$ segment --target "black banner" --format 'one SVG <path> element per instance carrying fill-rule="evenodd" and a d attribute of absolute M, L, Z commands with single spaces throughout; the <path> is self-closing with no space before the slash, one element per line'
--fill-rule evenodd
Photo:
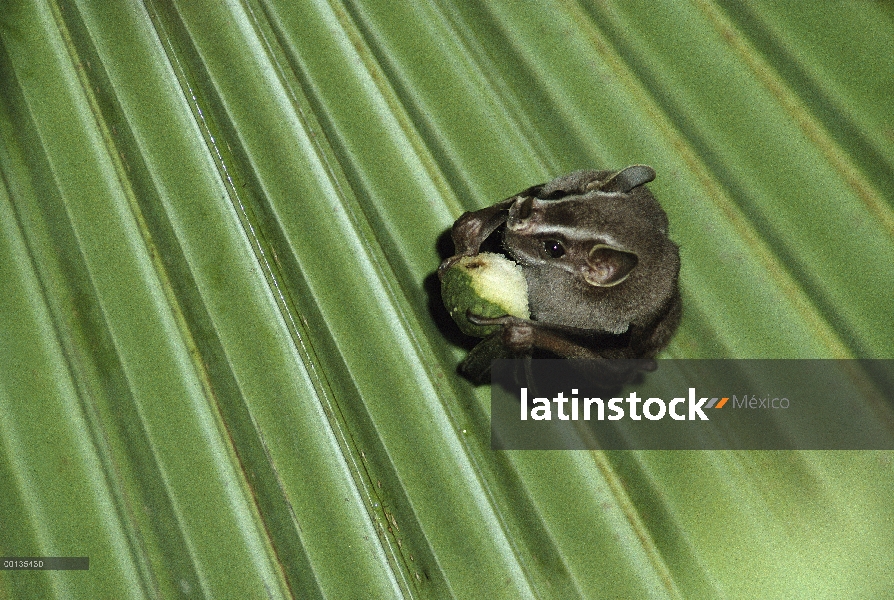
<path fill-rule="evenodd" d="M 491 391 L 492 449 L 580 449 L 843 450 L 894 450 L 894 360 L 840 360 L 798 359 L 612 361 L 523 359 L 493 361 Z"/>

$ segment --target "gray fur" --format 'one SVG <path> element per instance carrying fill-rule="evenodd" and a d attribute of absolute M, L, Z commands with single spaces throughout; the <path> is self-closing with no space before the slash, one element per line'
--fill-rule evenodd
<path fill-rule="evenodd" d="M 476 255 L 483 240 L 505 221 L 503 241 L 507 254 L 520 264 L 528 284 L 532 320 L 504 317 L 489 321 L 502 324 L 500 354 L 526 355 L 537 348 L 568 358 L 651 358 L 667 345 L 680 319 L 680 298 L 678 289 L 679 247 L 669 239 L 667 215 L 644 184 L 655 179 L 654 169 L 638 164 L 621 171 L 577 171 L 532 188 L 483 210 L 465 214 L 454 224 L 453 237 L 457 254 L 443 262 L 443 270 L 462 255 Z M 483 348 L 499 347 L 492 338 L 475 356 L 472 378 L 482 378 L 481 364 L 488 364 Z M 558 242 L 565 254 L 554 257 Z"/>

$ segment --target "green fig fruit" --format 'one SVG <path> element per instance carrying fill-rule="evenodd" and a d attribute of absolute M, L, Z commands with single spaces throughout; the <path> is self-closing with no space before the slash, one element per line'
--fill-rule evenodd
<path fill-rule="evenodd" d="M 476 337 L 486 337 L 497 330 L 501 325 L 476 325 L 468 320 L 467 312 L 484 317 L 498 317 L 510 315 L 526 319 L 530 317 L 527 292 L 527 284 L 520 266 L 502 255 L 491 253 L 481 253 L 474 256 L 467 256 L 460 259 L 443 274 L 441 284 L 443 302 L 450 315 L 464 334 Z"/>

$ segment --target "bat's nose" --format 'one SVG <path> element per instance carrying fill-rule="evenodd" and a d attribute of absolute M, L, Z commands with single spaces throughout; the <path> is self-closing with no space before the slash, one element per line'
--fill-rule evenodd
<path fill-rule="evenodd" d="M 530 219 L 534 212 L 534 199 L 530 196 L 516 203 L 510 208 L 506 225 L 508 229 L 515 231 L 522 230 L 530 226 Z"/>

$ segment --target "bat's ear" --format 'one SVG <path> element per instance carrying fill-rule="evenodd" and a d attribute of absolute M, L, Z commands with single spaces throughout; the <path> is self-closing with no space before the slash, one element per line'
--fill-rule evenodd
<path fill-rule="evenodd" d="M 593 247 L 588 254 L 587 264 L 583 273 L 584 279 L 591 285 L 598 287 L 611 287 L 624 281 L 638 264 L 638 258 L 636 254 L 620 250 L 601 244 Z"/>
<path fill-rule="evenodd" d="M 599 186 L 601 191 L 627 193 L 636 187 L 650 182 L 654 180 L 656 176 L 655 172 L 651 167 L 644 165 L 633 165 L 622 170 L 612 176 Z"/>

